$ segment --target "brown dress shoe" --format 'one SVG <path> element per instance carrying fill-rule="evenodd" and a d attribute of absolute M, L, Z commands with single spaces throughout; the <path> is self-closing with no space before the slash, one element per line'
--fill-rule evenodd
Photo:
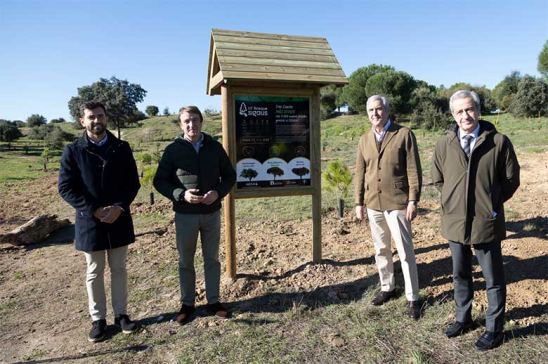
<path fill-rule="evenodd" d="M 214 315 L 218 317 L 223 318 L 225 319 L 230 317 L 230 313 L 226 307 L 222 304 L 219 302 L 217 302 L 212 304 L 208 304 L 206 307 L 207 312 L 211 315 Z"/>
<path fill-rule="evenodd" d="M 181 325 L 183 325 L 189 322 L 195 310 L 195 306 L 184 305 L 184 303 L 181 307 L 181 308 L 175 318 L 175 321 Z"/>

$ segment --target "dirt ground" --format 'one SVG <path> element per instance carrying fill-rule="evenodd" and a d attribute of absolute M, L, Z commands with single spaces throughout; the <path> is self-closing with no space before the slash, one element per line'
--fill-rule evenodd
<path fill-rule="evenodd" d="M 333 210 L 322 218 L 323 263 L 310 264 L 312 227 L 309 219 L 289 221 L 239 221 L 237 225 L 238 277 L 234 282 L 223 277 L 222 299 L 233 304 L 237 311 L 255 311 L 261 297 L 269 293 L 272 304 L 282 294 L 321 289 L 333 301 L 357 298 L 372 284 L 378 284 L 368 225 L 354 220 L 349 210 L 342 223 L 337 220 Z M 71 229 L 65 229 L 44 242 L 24 248 L 17 248 L 7 244 L 0 245 L 0 313 L 2 317 L 0 328 L 0 362 L 17 362 L 41 357 L 70 359 L 84 358 L 93 345 L 86 340 L 89 323 L 84 283 L 85 262 L 82 254 L 74 250 L 70 237 Z M 548 307 L 548 153 L 539 154 L 521 154 L 519 158 L 522 169 L 522 184 L 515 196 L 506 204 L 508 237 L 503 243 L 504 262 L 508 286 L 507 310 L 508 322 L 521 326 L 546 322 Z M 168 203 L 161 202 L 154 205 L 136 204 L 133 208 L 135 214 L 153 211 L 165 213 L 165 232 L 159 235 L 153 233 L 141 235 L 130 248 L 128 263 L 130 286 L 130 311 L 135 319 L 161 321 L 164 316 L 178 309 L 177 254 L 174 243 L 174 228 L 169 222 L 173 215 Z M 420 203 L 419 217 L 412 226 L 422 295 L 427 302 L 452 299 L 451 261 L 447 244 L 439 233 L 438 204 L 432 198 Z M 73 211 L 57 198 L 56 175 L 29 183 L 9 186 L 0 203 L 0 233 L 4 233 L 41 213 L 57 213 L 63 217 L 72 217 Z M 481 311 L 486 308 L 486 298 L 480 269 L 476 264 L 474 275 L 476 287 L 474 308 Z M 198 304 L 205 304 L 201 266 L 198 266 Z M 196 322 L 197 327 L 210 325 L 208 320 Z M 404 284 L 398 274 L 400 287 Z"/>

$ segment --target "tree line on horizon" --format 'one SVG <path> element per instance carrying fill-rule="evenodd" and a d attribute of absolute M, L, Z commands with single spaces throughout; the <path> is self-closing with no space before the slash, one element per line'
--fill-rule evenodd
<path fill-rule="evenodd" d="M 427 129 L 443 129 L 452 123 L 448 101 L 452 93 L 460 89 L 468 89 L 477 92 L 481 99 L 481 112 L 487 114 L 494 111 L 508 112 L 517 117 L 539 117 L 548 115 L 548 40 L 539 55 L 537 68 L 541 76 L 540 78 L 514 71 L 509 74 L 491 90 L 485 86 L 477 86 L 464 82 L 457 83 L 447 88 L 442 85 L 438 87 L 429 84 L 391 66 L 374 64 L 358 68 L 349 77 L 349 83 L 343 87 L 328 86 L 321 89 L 321 120 L 334 116 L 341 106 L 348 106 L 350 113 L 366 113 L 366 101 L 369 96 L 379 94 L 387 96 L 391 103 L 391 112 L 398 116 L 405 115 L 414 125 Z M 79 87 L 76 94 L 68 102 L 68 107 L 76 129 L 82 128 L 78 121 L 80 116 L 80 107 L 83 103 L 93 100 L 99 101 L 106 105 L 110 125 L 120 132 L 120 128 L 135 124 L 142 120 L 159 115 L 159 108 L 154 105 L 148 105 L 145 110 L 146 114 L 137 108 L 137 104 L 143 101 L 147 91 L 137 84 L 111 77 L 110 79 L 102 78 L 93 84 Z M 63 142 L 71 139 L 72 135 L 53 124 L 67 122 L 62 118 L 48 120 L 40 114 L 33 114 L 25 121 L 0 119 L 0 141 L 10 142 L 22 136 L 20 127 L 30 127 L 29 138 L 46 141 L 47 146 L 57 149 L 62 147 Z M 171 115 L 167 106 L 163 111 L 163 116 Z M 211 110 L 205 110 L 207 114 L 212 114 Z"/>

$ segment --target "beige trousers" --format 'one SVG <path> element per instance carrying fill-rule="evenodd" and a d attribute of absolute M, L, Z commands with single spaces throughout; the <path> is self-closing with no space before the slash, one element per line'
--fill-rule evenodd
<path fill-rule="evenodd" d="M 395 287 L 393 260 L 391 246 L 391 237 L 394 240 L 400 261 L 405 283 L 405 294 L 408 301 L 415 301 L 419 299 L 419 292 L 417 268 L 416 263 L 412 240 L 411 224 L 405 217 L 405 210 L 400 210 L 380 211 L 367 208 L 367 213 L 370 224 L 371 232 L 375 250 L 375 259 L 379 274 L 381 286 L 381 291 L 392 291 Z"/>
<path fill-rule="evenodd" d="M 104 283 L 105 256 L 107 257 L 109 265 L 111 277 L 111 296 L 113 311 L 115 316 L 126 314 L 127 302 L 127 281 L 126 258 L 128 249 L 127 245 L 119 248 L 90 252 L 84 252 L 87 264 L 86 277 L 86 285 L 88 297 L 89 312 L 92 319 L 94 321 L 106 318 L 106 297 Z"/>

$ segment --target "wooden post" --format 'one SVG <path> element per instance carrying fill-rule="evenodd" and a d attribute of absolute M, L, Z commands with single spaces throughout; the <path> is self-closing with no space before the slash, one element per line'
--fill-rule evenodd
<path fill-rule="evenodd" d="M 320 125 L 320 118 L 319 114 L 320 106 L 320 92 L 317 86 L 311 98 L 310 118 L 311 140 L 311 182 L 314 187 L 312 197 L 312 242 L 313 246 L 312 251 L 312 258 L 314 263 L 319 263 L 322 258 L 321 231 L 321 158 Z"/>
<path fill-rule="evenodd" d="M 226 272 L 229 277 L 234 280 L 236 276 L 236 243 L 235 214 L 235 199 L 232 191 L 226 197 L 224 203 L 225 242 L 225 252 Z M 222 104 L 222 123 L 223 145 L 232 164 L 236 165 L 236 157 L 235 135 L 233 115 L 233 103 L 232 96 L 227 86 L 221 86 Z"/>

